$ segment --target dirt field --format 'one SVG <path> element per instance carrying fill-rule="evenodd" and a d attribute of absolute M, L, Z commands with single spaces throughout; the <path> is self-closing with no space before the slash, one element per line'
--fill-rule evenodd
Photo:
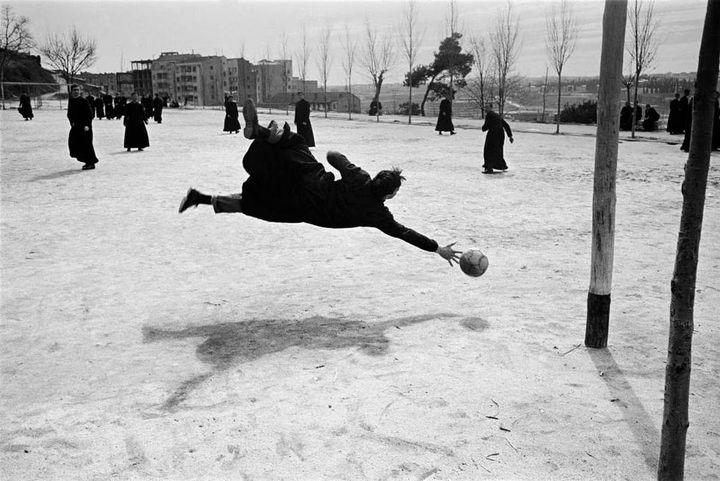
<path fill-rule="evenodd" d="M 555 127 L 513 123 L 516 142 L 505 147 L 510 170 L 503 175 L 481 176 L 483 134 L 479 122 L 458 120 L 458 136 L 437 136 L 433 118 L 408 127 L 403 120 L 327 119 L 313 113 L 318 159 L 337 149 L 371 173 L 394 165 L 403 168 L 408 181 L 388 205 L 400 222 L 442 242 L 485 251 L 491 266 L 482 278 L 469 278 L 436 256 L 370 229 L 328 230 L 306 225 L 271 224 L 238 214 L 216 215 L 203 205 L 178 216 L 178 202 L 190 185 L 208 193 L 237 193 L 246 176 L 240 161 L 250 142 L 238 135 L 221 133 L 223 114 L 217 111 L 165 111 L 163 124 L 149 124 L 150 146 L 145 152 L 124 152 L 121 121 L 95 121 L 95 145 L 100 161 L 96 170 L 83 172 L 67 151 L 67 122 L 62 111 L 39 111 L 30 123 L 11 110 L 2 112 L 1 217 L 2 274 L 0 476 L 4 480 L 633 480 L 655 480 L 662 413 L 671 280 L 682 199 L 680 189 L 686 156 L 664 131 L 620 146 L 614 275 L 609 348 L 591 351 L 583 346 L 589 276 L 594 128 L 566 126 L 562 136 L 548 135 Z M 686 480 L 720 480 L 720 324 L 720 170 L 714 153 L 710 172 L 697 284 Z M 261 112 L 261 121 L 286 120 L 285 114 Z"/>

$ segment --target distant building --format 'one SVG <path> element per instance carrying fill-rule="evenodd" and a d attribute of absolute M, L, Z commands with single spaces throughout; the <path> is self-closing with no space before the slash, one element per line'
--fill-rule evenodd
<path fill-rule="evenodd" d="M 116 74 L 117 82 L 117 93 L 118 93 L 128 98 L 135 89 L 134 87 L 133 76 L 132 72 L 124 72 Z"/>
<path fill-rule="evenodd" d="M 118 91 L 117 74 L 115 73 L 91 73 L 85 72 L 80 75 L 85 79 L 85 81 L 89 84 L 97 86 L 101 92 L 113 94 Z"/>
<path fill-rule="evenodd" d="M 226 82 L 225 91 L 241 103 L 249 96 L 257 103 L 259 98 L 260 75 L 258 69 L 251 63 L 243 58 L 232 58 L 226 60 L 226 67 L 225 74 Z"/>
<path fill-rule="evenodd" d="M 276 94 L 289 92 L 290 79 L 292 78 L 292 60 L 261 60 L 256 67 L 258 71 L 260 83 L 259 94 L 259 103 L 266 103 Z"/>
<path fill-rule="evenodd" d="M 297 77 L 293 77 L 290 79 L 289 90 L 291 92 L 314 92 L 319 91 L 318 81 L 314 80 L 303 80 Z"/>
<path fill-rule="evenodd" d="M 153 91 L 152 84 L 152 76 L 151 69 L 153 61 L 151 60 L 137 60 L 131 62 L 131 72 L 133 80 L 133 90 L 138 93 L 139 96 L 148 95 L 152 95 Z"/>
<path fill-rule="evenodd" d="M 197 54 L 180 54 L 176 52 L 163 52 L 158 59 L 152 61 L 151 69 L 153 92 L 158 94 L 162 97 L 178 101 L 181 105 L 208 106 L 214 106 L 223 105 L 226 87 L 225 70 L 226 58 L 222 56 L 204 56 Z"/>
<path fill-rule="evenodd" d="M 333 112 L 348 112 L 349 107 L 355 113 L 361 113 L 361 101 L 356 95 L 345 92 L 327 92 L 327 95 L 323 92 L 304 92 L 304 97 L 310 104 L 311 110 L 324 112 L 326 103 L 327 103 L 327 110 Z M 283 94 L 275 94 L 270 101 L 274 107 L 283 108 L 288 105 L 293 106 L 299 99 L 297 93 L 285 93 Z"/>
<path fill-rule="evenodd" d="M 185 98 L 180 98 L 177 82 L 178 72 L 177 65 L 192 60 L 196 60 L 202 57 L 198 54 L 180 54 L 177 52 L 162 52 L 158 58 L 152 61 L 151 70 L 153 92 L 159 94 L 160 97 L 168 99 L 177 100 L 182 103 Z"/>

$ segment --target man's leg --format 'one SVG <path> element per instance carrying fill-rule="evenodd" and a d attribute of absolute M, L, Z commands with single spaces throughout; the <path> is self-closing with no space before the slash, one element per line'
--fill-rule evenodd
<path fill-rule="evenodd" d="M 211 205 L 212 201 L 211 196 L 203 194 L 191 187 L 188 190 L 185 197 L 182 200 L 179 209 L 179 214 L 191 207 L 196 207 L 200 204 L 204 204 Z"/>

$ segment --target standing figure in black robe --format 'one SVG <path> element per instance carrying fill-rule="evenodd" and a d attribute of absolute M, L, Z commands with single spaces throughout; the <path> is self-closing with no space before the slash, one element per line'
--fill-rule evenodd
<path fill-rule="evenodd" d="M 107 93 L 103 95 L 103 101 L 105 108 L 106 119 L 110 119 L 108 120 L 115 118 L 115 114 L 113 106 L 113 96 L 108 93 Z"/>
<path fill-rule="evenodd" d="M 99 94 L 97 98 L 95 98 L 93 107 L 95 110 L 96 117 L 99 119 L 103 119 L 105 115 L 104 110 L 104 106 L 103 95 Z"/>
<path fill-rule="evenodd" d="M 452 121 L 452 103 L 448 94 L 441 102 L 439 108 L 439 113 L 435 130 L 441 135 L 445 131 L 449 131 L 451 135 L 455 135 L 453 122 Z"/>
<path fill-rule="evenodd" d="M 223 196 L 210 196 L 190 188 L 180 204 L 179 213 L 201 204 L 212 205 L 216 213 L 240 213 L 271 222 L 294 223 L 306 223 L 327 228 L 373 227 L 388 235 L 402 240 L 420 249 L 438 254 L 450 263 L 459 261 L 459 251 L 452 249 L 453 244 L 441 247 L 436 241 L 398 223 L 384 203 L 396 195 L 404 179 L 399 169 L 381 171 L 373 178 L 338 152 L 328 152 L 327 160 L 342 176 L 337 182 L 333 173 L 326 172 L 324 166 L 314 158 L 302 136 L 292 133 L 287 124 L 281 130 L 273 120 L 267 129 L 251 124 L 250 136 L 254 139 L 243 160 L 243 166 L 250 175 L 242 187 L 242 193 Z M 246 124 L 253 117 L 249 115 L 245 117 Z"/>
<path fill-rule="evenodd" d="M 152 97 L 148 94 L 149 95 L 143 95 L 141 98 L 140 102 L 144 109 L 146 119 L 153 117 L 153 101 Z"/>
<path fill-rule="evenodd" d="M 675 93 L 675 98 L 670 101 L 670 107 L 669 114 L 666 129 L 667 132 L 674 135 L 683 133 L 682 124 L 682 118 L 680 100 L 679 101 L 680 96 L 679 93 Z"/>
<path fill-rule="evenodd" d="M 152 101 L 153 118 L 156 123 L 162 123 L 162 112 L 164 105 L 163 100 L 158 96 L 160 95 L 156 93 Z"/>
<path fill-rule="evenodd" d="M 314 147 L 315 143 L 313 131 L 310 121 L 310 105 L 304 98 L 303 92 L 299 92 L 298 94 L 300 98 L 295 106 L 294 124 L 296 125 L 297 133 L 301 135 L 305 140 L 307 147 Z"/>
<path fill-rule="evenodd" d="M 131 102 L 126 106 L 123 124 L 125 125 L 124 146 L 129 152 L 132 148 L 136 148 L 140 151 L 149 146 L 149 140 L 147 130 L 145 126 L 147 123 L 147 118 L 145 114 L 145 110 L 141 104 L 137 102 L 137 93 L 133 92 L 131 95 Z"/>
<path fill-rule="evenodd" d="M 70 123 L 71 128 L 69 133 L 68 142 L 70 156 L 75 159 L 84 164 L 81 170 L 87 170 L 94 169 L 98 160 L 95 153 L 93 145 L 93 135 L 92 126 L 93 112 L 87 100 L 81 96 L 80 86 L 76 85 L 71 85 L 71 96 L 68 102 L 68 106 L 67 117 Z"/>
<path fill-rule="evenodd" d="M 123 118 L 125 114 L 126 99 L 123 95 L 117 94 L 114 99 L 114 104 L 115 118 L 118 119 Z"/>
<path fill-rule="evenodd" d="M 650 104 L 646 104 L 642 125 L 644 131 L 656 131 L 658 127 L 658 123 L 660 116 L 656 110 Z"/>
<path fill-rule="evenodd" d="M 511 144 L 514 141 L 511 129 L 505 120 L 498 114 L 491 110 L 486 113 L 484 125 L 482 127 L 482 131 L 487 131 L 484 147 L 484 156 L 483 173 L 493 173 L 493 169 L 504 171 L 508 168 L 504 158 L 504 142 L 506 132 Z"/>
<path fill-rule="evenodd" d="M 24 119 L 25 121 L 32 120 L 34 116 L 31 103 L 31 97 L 26 93 L 20 94 L 18 111 Z"/>
<path fill-rule="evenodd" d="M 92 113 L 94 119 L 96 115 L 96 114 L 94 106 L 95 102 L 95 98 L 92 94 L 88 93 L 88 96 L 87 94 L 86 99 L 88 103 L 90 106 Z"/>
<path fill-rule="evenodd" d="M 633 110 L 630 104 L 630 102 L 626 102 L 622 108 L 620 112 L 620 122 L 619 127 L 621 131 L 627 131 L 632 129 L 632 116 Z"/>
<path fill-rule="evenodd" d="M 226 115 L 225 117 L 223 131 L 226 132 L 234 132 L 237 134 L 241 128 L 241 125 L 238 119 L 239 115 L 236 102 L 234 101 L 233 96 L 228 96 L 225 103 L 225 111 Z"/>

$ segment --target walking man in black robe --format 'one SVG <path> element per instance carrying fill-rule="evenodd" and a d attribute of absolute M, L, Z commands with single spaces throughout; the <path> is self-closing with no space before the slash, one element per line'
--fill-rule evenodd
<path fill-rule="evenodd" d="M 31 97 L 26 93 L 20 94 L 18 111 L 24 119 L 25 121 L 32 120 L 34 116 L 31 103 Z"/>
<path fill-rule="evenodd" d="M 304 137 L 307 147 L 314 147 L 315 143 L 313 131 L 310 121 L 310 104 L 304 98 L 304 93 L 299 91 L 298 95 L 300 98 L 295 106 L 295 111 L 294 124 L 296 125 L 297 133 Z"/>
<path fill-rule="evenodd" d="M 144 107 L 137 101 L 137 92 L 131 93 L 131 99 L 130 103 L 126 105 L 123 123 L 125 127 L 124 142 L 124 146 L 128 152 L 133 148 L 137 148 L 139 152 L 150 145 L 146 127 L 147 121 Z"/>
<path fill-rule="evenodd" d="M 156 93 L 152 101 L 153 118 L 156 123 L 162 123 L 162 119 L 163 101 L 159 96 L 160 95 Z"/>
<path fill-rule="evenodd" d="M 225 104 L 225 111 L 226 115 L 224 121 L 223 132 L 234 132 L 237 134 L 241 128 L 241 125 L 238 119 L 239 115 L 236 103 L 232 95 L 227 97 Z"/>
<path fill-rule="evenodd" d="M 250 175 L 242 187 L 242 193 L 230 195 L 206 195 L 190 187 L 180 206 L 179 213 L 201 204 L 212 205 L 216 213 L 241 213 L 271 222 L 294 223 L 303 222 L 327 228 L 373 227 L 392 237 L 398 238 L 428 252 L 435 252 L 451 264 L 458 261 L 459 251 L 452 249 L 453 244 L 442 247 L 435 241 L 398 223 L 384 203 L 396 195 L 404 178 L 399 169 L 381 171 L 373 178 L 338 152 L 328 152 L 327 160 L 341 174 L 341 179 L 336 181 L 334 175 L 326 170 L 312 155 L 302 136 L 292 133 L 287 123 L 281 130 L 273 120 L 267 129 L 258 126 L 249 108 L 245 117 L 247 136 L 254 139 L 243 160 L 243 166 Z"/>
<path fill-rule="evenodd" d="M 68 103 L 67 117 L 70 123 L 71 128 L 69 133 L 68 142 L 70 156 L 75 159 L 84 164 L 81 170 L 88 170 L 95 169 L 95 165 L 98 161 L 94 150 L 93 141 L 92 120 L 94 115 L 90 106 L 87 100 L 81 96 L 81 91 L 79 85 L 71 85 L 71 96 Z"/>
<path fill-rule="evenodd" d="M 439 108 L 439 113 L 435 130 L 441 135 L 445 131 L 449 131 L 451 135 L 455 135 L 454 126 L 452 120 L 452 104 L 450 95 L 446 95 L 441 102 Z"/>
<path fill-rule="evenodd" d="M 109 120 L 113 119 L 115 116 L 113 105 L 113 97 L 109 93 L 105 93 L 102 98 L 103 98 L 103 102 L 105 107 L 105 111 L 106 117 Z"/>
<path fill-rule="evenodd" d="M 514 141 L 511 129 L 508 123 L 498 114 L 491 110 L 486 113 L 485 121 L 482 127 L 482 131 L 487 131 L 484 147 L 484 158 L 483 173 L 488 174 L 494 173 L 494 169 L 504 171 L 508 169 L 504 156 L 504 142 L 506 132 L 511 144 Z"/>

